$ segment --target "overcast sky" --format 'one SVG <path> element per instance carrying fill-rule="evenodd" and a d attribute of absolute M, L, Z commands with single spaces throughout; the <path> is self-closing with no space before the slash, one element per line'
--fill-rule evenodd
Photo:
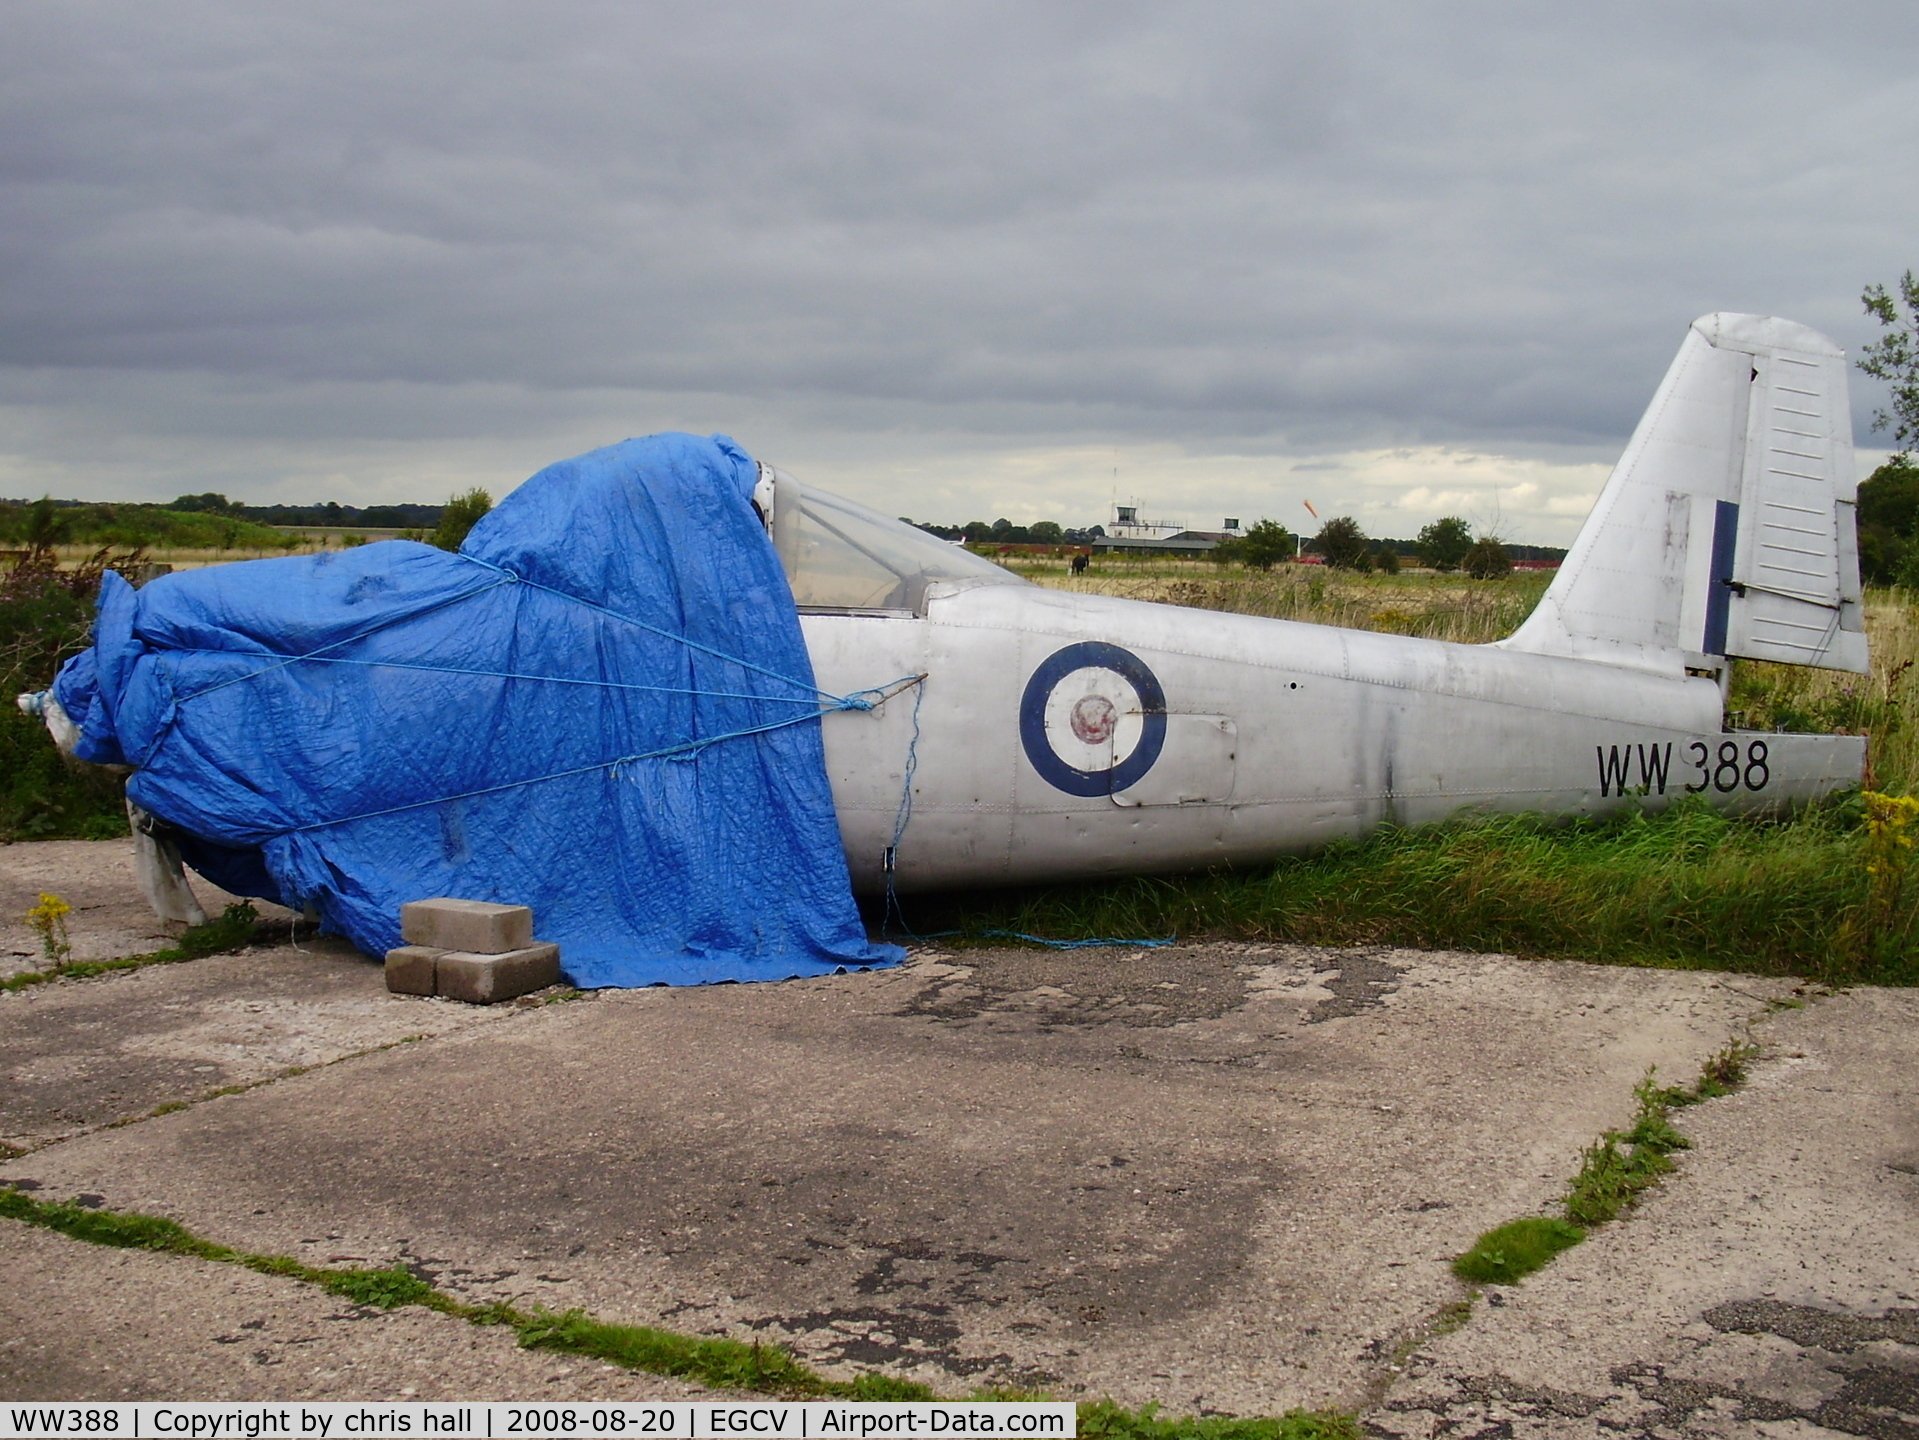
<path fill-rule="evenodd" d="M 1114 496 L 1183 523 L 1352 512 L 1375 534 L 1402 535 L 1455 511 L 1526 541 L 1567 542 L 1695 314 L 1720 309 L 1781 313 L 1856 348 L 1875 334 L 1857 295 L 1919 263 L 1919 7 L 1905 3 L 1410 4 L 786 3 L 107 3 L 7 4 L 0 74 L 0 493 L 153 500 L 212 488 L 249 501 L 436 501 L 472 483 L 501 493 L 550 460 L 655 429 L 719 430 L 810 481 L 921 519 L 1103 520 Z M 1861 449 L 1881 386 L 1854 377 Z"/>

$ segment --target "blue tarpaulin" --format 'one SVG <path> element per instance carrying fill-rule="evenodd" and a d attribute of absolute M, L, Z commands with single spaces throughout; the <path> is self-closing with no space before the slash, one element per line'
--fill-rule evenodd
<path fill-rule="evenodd" d="M 901 951 L 868 941 L 853 902 L 824 764 L 819 715 L 844 701 L 818 692 L 782 567 L 750 502 L 758 467 L 728 438 L 668 434 L 633 440 L 554 465 L 530 479 L 476 525 L 459 554 L 397 540 L 319 555 L 239 563 L 161 577 L 138 592 L 110 573 L 101 594 L 94 646 L 63 669 L 54 695 L 82 729 L 80 758 L 133 765 L 129 798 L 178 829 L 187 863 L 233 892 L 318 908 L 323 923 L 374 955 L 398 944 L 401 902 L 440 895 L 532 906 L 539 938 L 559 942 L 567 978 L 587 987 L 780 978 L 897 961 Z"/>

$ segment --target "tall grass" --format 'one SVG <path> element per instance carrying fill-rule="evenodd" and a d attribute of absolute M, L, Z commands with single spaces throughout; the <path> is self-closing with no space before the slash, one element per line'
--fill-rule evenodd
<path fill-rule="evenodd" d="M 18 562 L 0 573 L 0 839 L 107 838 L 128 833 L 120 779 L 100 769 L 70 764 L 56 750 L 41 722 L 18 711 L 13 700 L 17 693 L 47 688 L 63 662 L 89 644 L 94 606 L 93 584 L 84 577 L 61 578 L 40 567 Z"/>
<path fill-rule="evenodd" d="M 1831 982 L 1919 983 L 1919 884 L 1908 883 L 1919 835 L 1919 804 L 1897 800 L 1919 785 L 1919 615 L 1909 592 L 1874 589 L 1865 608 L 1874 669 L 1866 676 L 1747 661 L 1733 663 L 1727 718 L 1734 727 L 1869 736 L 1868 790 L 1791 816 L 1735 819 L 1694 800 L 1660 813 L 1567 824 L 1538 816 L 1475 818 L 1422 830 L 1384 829 L 1364 840 L 1255 869 L 920 900 L 907 914 L 915 929 L 1018 932 L 1053 937 L 1178 935 L 1486 950 L 1624 963 L 1804 975 Z M 1550 575 L 1526 572 L 1496 583 L 1437 575 L 1362 576 L 1284 565 L 1265 573 L 1185 562 L 1104 560 L 1078 580 L 1052 562 L 1013 562 L 1029 579 L 1061 588 L 1473 643 L 1502 638 L 1530 612 Z"/>
<path fill-rule="evenodd" d="M 1484 643 L 1508 635 L 1530 613 L 1551 578 L 1551 572 L 1517 572 L 1501 580 L 1476 581 L 1461 575 L 1417 573 L 1394 576 L 1357 574 L 1316 565 L 1280 565 L 1264 572 L 1235 565 L 1218 566 L 1202 561 L 1099 558 L 1083 576 L 1073 577 L 1065 562 L 1006 558 L 999 562 L 1028 579 L 1051 588 L 1467 643 Z"/>
<path fill-rule="evenodd" d="M 1908 795 L 1919 782 L 1919 665 L 1919 594 L 1903 589 L 1874 589 L 1866 595 L 1866 619 L 1872 666 L 1869 676 L 1753 661 L 1735 661 L 1728 700 L 1728 718 L 1735 728 L 1818 733 L 1852 733 L 1870 736 L 1868 788 Z"/>
<path fill-rule="evenodd" d="M 1889 884 L 1868 871 L 1857 802 L 1829 805 L 1780 821 L 1730 818 L 1692 800 L 1659 814 L 1565 824 L 1534 816 L 1493 817 L 1416 830 L 1386 828 L 1366 839 L 1256 869 L 925 898 L 908 905 L 907 922 L 923 934 L 953 928 L 979 937 L 996 930 L 1063 938 L 1085 936 L 1202 937 L 1464 949 L 1634 964 L 1812 976 L 1828 982 L 1919 983 L 1912 937 L 1913 898 L 1900 892 L 1892 905 L 1874 904 Z"/>
<path fill-rule="evenodd" d="M 278 553 L 295 543 L 284 531 L 247 520 L 211 513 L 175 511 L 150 505 L 87 504 L 58 507 L 53 513 L 58 533 L 48 538 L 83 551 L 104 545 L 126 547 L 195 547 L 221 551 L 248 549 Z M 0 547 L 31 544 L 34 506 L 15 501 L 0 501 Z"/>

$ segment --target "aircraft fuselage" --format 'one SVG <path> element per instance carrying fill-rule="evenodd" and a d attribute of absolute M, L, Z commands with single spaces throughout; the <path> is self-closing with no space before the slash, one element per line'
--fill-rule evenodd
<path fill-rule="evenodd" d="M 896 883 L 901 890 L 1036 882 L 1253 862 L 1361 835 L 1383 822 L 1426 824 L 1469 810 L 1589 815 L 1703 794 L 1721 806 L 1748 809 L 1800 804 L 1860 778 L 1863 737 L 1724 733 L 1718 682 L 1580 660 L 1021 586 L 985 585 L 929 596 L 923 616 L 805 614 L 801 620 L 821 687 L 841 694 L 910 674 L 926 675 L 917 717 L 910 688 L 870 712 L 835 712 L 823 722 L 829 773 L 855 888 L 879 888 L 900 811 L 909 747 L 916 759 L 911 816 L 897 849 Z"/>

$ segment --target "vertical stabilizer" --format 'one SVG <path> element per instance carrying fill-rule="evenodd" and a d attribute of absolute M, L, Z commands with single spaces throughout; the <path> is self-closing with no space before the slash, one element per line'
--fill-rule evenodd
<path fill-rule="evenodd" d="M 1503 646 L 1668 671 L 1719 668 L 1725 657 L 1744 657 L 1862 672 L 1868 668 L 1853 523 L 1856 498 L 1844 352 L 1804 326 L 1771 317 L 1718 313 L 1697 319 L 1559 572 L 1535 612 Z"/>

